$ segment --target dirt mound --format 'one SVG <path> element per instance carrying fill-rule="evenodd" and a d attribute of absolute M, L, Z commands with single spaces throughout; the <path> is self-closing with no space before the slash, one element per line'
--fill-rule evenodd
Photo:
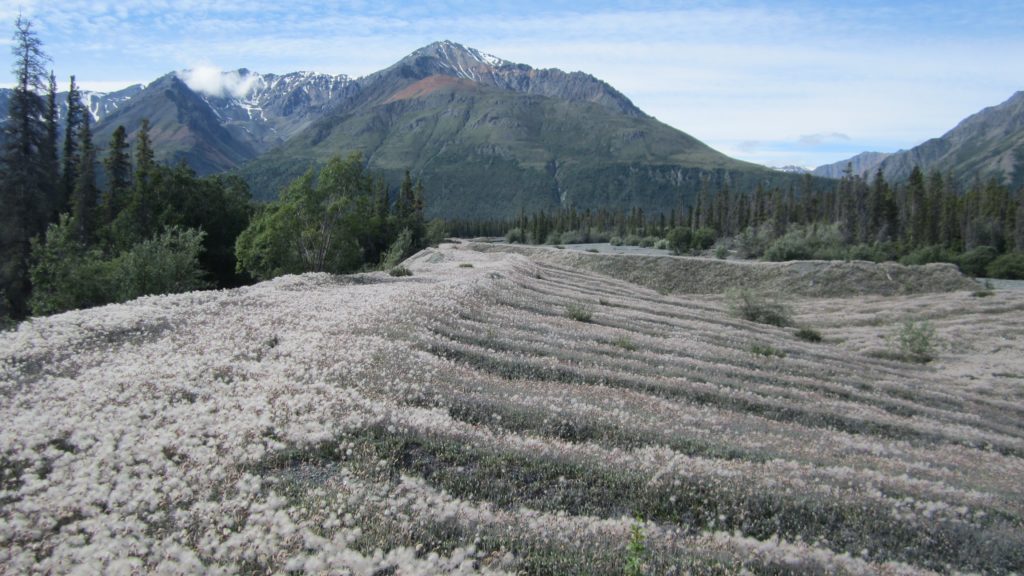
<path fill-rule="evenodd" d="M 467 247 L 482 252 L 508 252 L 522 254 L 535 261 L 590 271 L 635 283 L 663 292 L 699 294 L 713 294 L 735 287 L 755 289 L 803 296 L 826 297 L 875 294 L 886 295 L 977 290 L 980 284 L 964 275 L 952 264 L 931 264 L 923 266 L 906 266 L 895 263 L 875 263 L 863 261 L 801 261 L 785 262 L 733 261 L 691 257 L 597 254 L 540 247 L 499 244 L 471 243 Z"/>

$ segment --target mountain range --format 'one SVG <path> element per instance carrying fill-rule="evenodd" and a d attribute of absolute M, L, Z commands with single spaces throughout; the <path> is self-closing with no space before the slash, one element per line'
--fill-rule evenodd
<path fill-rule="evenodd" d="M 579 208 L 640 208 L 652 214 L 691 203 L 701 189 L 806 186 L 802 169 L 771 169 L 731 158 L 646 114 L 615 88 L 586 73 L 546 69 L 510 62 L 449 41 L 428 44 L 387 68 L 358 79 L 307 72 L 261 74 L 244 69 L 232 71 L 187 70 L 169 73 L 144 86 L 136 85 L 108 94 L 87 92 L 82 95 L 95 123 L 95 140 L 102 148 L 117 125 L 124 125 L 132 139 L 146 117 L 158 160 L 171 163 L 184 162 L 202 175 L 235 170 L 249 181 L 256 199 L 271 199 L 291 180 L 335 155 L 361 152 L 372 169 L 397 185 L 407 169 L 426 185 L 428 214 L 457 218 L 507 217 L 517 213 L 571 206 Z M 1008 102 L 970 117 L 944 136 L 909 151 L 889 155 L 869 153 L 851 159 L 855 173 L 869 172 L 881 165 L 888 178 L 904 177 L 912 163 L 958 167 L 1013 179 L 1021 177 L 1022 99 L 1020 92 Z M 847 167 L 847 161 L 815 169 L 812 187 L 824 188 Z M 6 108 L 7 90 L 0 90 L 0 109 Z M 67 94 L 59 95 L 62 118 Z"/>
<path fill-rule="evenodd" d="M 1016 189 L 1024 186 L 1024 91 L 1018 91 L 1003 103 L 982 110 L 966 118 L 940 137 L 934 138 L 910 149 L 889 154 L 874 152 L 865 152 L 847 160 L 816 168 L 813 174 L 831 178 L 840 178 L 848 163 L 852 164 L 853 173 L 871 176 L 880 168 L 887 181 L 905 180 L 916 165 L 926 172 L 934 170 L 950 174 L 963 184 L 993 178 Z"/>

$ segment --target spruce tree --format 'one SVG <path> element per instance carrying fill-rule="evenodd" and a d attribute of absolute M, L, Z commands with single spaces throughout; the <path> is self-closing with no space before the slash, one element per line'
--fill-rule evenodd
<path fill-rule="evenodd" d="M 15 82 L 8 106 L 8 117 L 3 128 L 2 184 L 0 188 L 0 286 L 0 317 L 23 317 L 28 311 L 29 282 L 27 261 L 32 237 L 42 233 L 45 219 L 39 216 L 47 212 L 46 191 L 47 173 L 41 152 L 45 145 L 46 129 L 42 119 L 45 114 L 45 102 L 39 94 L 44 90 L 46 56 L 42 50 L 42 43 L 33 31 L 31 22 L 18 15 L 12 50 L 15 59 L 13 70 Z"/>
<path fill-rule="evenodd" d="M 72 204 L 75 232 L 78 240 L 84 244 L 91 244 L 94 240 L 97 227 L 96 212 L 98 193 L 95 182 L 95 167 L 96 155 L 92 142 L 89 118 L 85 116 L 81 125 L 79 148 L 79 163 L 76 169 L 76 180 L 72 197 Z"/>
<path fill-rule="evenodd" d="M 58 113 L 56 99 L 57 86 L 55 76 L 51 70 L 48 79 L 48 85 L 44 117 L 45 131 L 45 137 L 41 153 L 42 161 L 47 178 L 46 183 L 47 189 L 45 213 L 46 224 L 57 220 L 57 214 L 66 207 L 60 205 L 60 167 L 58 153 Z"/>
<path fill-rule="evenodd" d="M 102 225 L 109 225 L 124 208 L 129 199 L 131 188 L 131 163 L 127 138 L 127 133 L 123 125 L 119 125 L 112 134 L 109 149 L 108 155 L 103 162 L 107 178 L 108 188 L 104 195 Z"/>
<path fill-rule="evenodd" d="M 66 103 L 67 107 L 63 148 L 61 181 L 62 185 L 61 212 L 69 201 L 77 180 L 77 168 L 80 162 L 78 144 L 80 140 L 80 132 L 85 112 L 81 100 L 81 93 L 76 83 L 74 74 L 72 74 Z"/>

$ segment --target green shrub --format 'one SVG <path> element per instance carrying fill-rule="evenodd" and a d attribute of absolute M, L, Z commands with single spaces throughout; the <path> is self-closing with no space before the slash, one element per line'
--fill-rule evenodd
<path fill-rule="evenodd" d="M 894 336 L 903 360 L 923 363 L 927 363 L 933 359 L 934 349 L 935 330 L 928 321 L 920 321 L 906 320 Z"/>
<path fill-rule="evenodd" d="M 567 306 L 565 312 L 566 316 L 571 319 L 582 322 L 591 322 L 592 318 L 592 311 L 584 305 L 574 303 Z"/>
<path fill-rule="evenodd" d="M 729 253 L 729 249 L 724 245 L 720 245 L 715 249 L 715 254 L 716 258 L 721 259 L 727 259 Z"/>
<path fill-rule="evenodd" d="M 764 259 L 771 261 L 780 261 L 822 259 L 846 259 L 847 250 L 841 233 L 837 225 L 830 225 L 826 226 L 814 224 L 805 226 L 794 226 L 782 236 L 772 242 L 765 252 Z"/>
<path fill-rule="evenodd" d="M 669 249 L 676 254 L 683 254 L 689 250 L 692 242 L 692 231 L 687 227 L 677 226 L 669 231 L 666 237 Z"/>
<path fill-rule="evenodd" d="M 401 261 L 405 259 L 412 247 L 412 232 L 408 229 L 404 229 L 398 236 L 382 257 L 381 268 L 390 270 L 396 267 Z"/>
<path fill-rule="evenodd" d="M 988 277 L 1006 279 L 1024 280 L 1024 252 L 1017 251 L 1001 255 L 988 264 L 985 272 Z M 1024 225 L 1023 223 L 1018 225 Z"/>
<path fill-rule="evenodd" d="M 998 253 L 996 249 L 990 246 L 979 246 L 971 250 L 962 254 L 959 258 L 957 263 L 963 273 L 973 277 L 984 276 L 988 265 L 997 259 Z"/>
<path fill-rule="evenodd" d="M 207 288 L 208 284 L 203 278 L 203 272 L 199 264 L 199 258 L 205 233 L 198 230 L 172 227 L 152 239 L 140 242 L 114 260 L 112 272 L 116 287 L 116 301 L 124 301 L 145 295 L 175 293 Z"/>
<path fill-rule="evenodd" d="M 460 263 L 459 266 L 461 268 L 472 268 L 475 266 L 471 263 L 467 262 L 462 262 L 464 263 Z"/>
<path fill-rule="evenodd" d="M 609 239 L 609 243 L 613 246 L 619 246 L 623 245 L 623 239 L 619 236 L 613 236 Z"/>
<path fill-rule="evenodd" d="M 389 275 L 395 277 L 401 277 L 412 276 L 413 274 L 411 270 L 404 266 L 397 266 L 392 268 L 388 271 Z"/>
<path fill-rule="evenodd" d="M 805 341 L 817 343 L 822 341 L 822 335 L 816 330 L 806 327 L 801 327 L 795 334 L 796 337 Z"/>
<path fill-rule="evenodd" d="M 710 248 L 714 243 L 717 237 L 715 230 L 707 227 L 696 230 L 693 234 L 691 242 L 691 247 L 696 250 L 705 250 Z"/>
<path fill-rule="evenodd" d="M 922 265 L 930 263 L 939 262 L 953 263 L 957 262 L 957 257 L 955 253 L 945 247 L 938 245 L 919 248 L 899 258 L 900 263 L 906 265 Z"/>
<path fill-rule="evenodd" d="M 733 289 L 726 292 L 726 301 L 731 312 L 735 315 L 749 321 L 783 327 L 792 325 L 791 314 L 788 306 L 781 302 L 777 298 L 745 289 Z"/>
<path fill-rule="evenodd" d="M 615 345 L 625 350 L 630 351 L 635 351 L 637 348 L 636 344 L 629 338 L 625 336 L 620 336 L 612 343 Z"/>
<path fill-rule="evenodd" d="M 655 236 L 646 236 L 640 239 L 639 246 L 649 248 L 654 247 L 659 240 L 659 238 Z"/>
<path fill-rule="evenodd" d="M 631 234 L 626 236 L 623 240 L 623 244 L 631 246 L 639 246 L 642 241 L 641 237 L 635 234 Z"/>
<path fill-rule="evenodd" d="M 577 244 L 586 243 L 588 240 L 585 234 L 579 231 L 571 230 L 560 233 L 558 244 Z"/>
<path fill-rule="evenodd" d="M 656 241 L 653 248 L 660 250 L 669 250 L 669 243 L 667 239 L 661 238 Z"/>
<path fill-rule="evenodd" d="M 521 244 L 528 243 L 528 239 L 527 235 L 523 229 L 516 227 L 518 228 L 513 228 L 508 231 L 505 236 L 505 241 L 509 243 L 519 243 Z"/>
<path fill-rule="evenodd" d="M 106 258 L 98 249 L 87 249 L 74 238 L 72 222 L 66 215 L 48 228 L 44 243 L 34 239 L 31 250 L 33 263 L 30 269 L 33 291 L 30 303 L 33 314 L 41 315 L 129 300 L 145 295 L 184 292 L 208 287 L 199 263 L 205 232 L 193 229 L 169 228 L 157 236 L 134 245 L 115 258 Z"/>
<path fill-rule="evenodd" d="M 630 538 L 627 546 L 626 555 L 626 559 L 623 571 L 625 576 L 642 576 L 644 573 L 643 557 L 646 551 L 645 540 L 642 524 L 642 519 L 639 516 L 630 528 Z"/>
<path fill-rule="evenodd" d="M 426 227 L 425 238 L 428 246 L 436 247 L 444 241 L 448 234 L 448 230 L 447 225 L 444 220 L 438 218 L 430 221 Z"/>
<path fill-rule="evenodd" d="M 786 353 L 769 345 L 764 345 L 756 343 L 750 347 L 751 353 L 767 357 L 776 356 L 774 357 L 785 358 Z"/>

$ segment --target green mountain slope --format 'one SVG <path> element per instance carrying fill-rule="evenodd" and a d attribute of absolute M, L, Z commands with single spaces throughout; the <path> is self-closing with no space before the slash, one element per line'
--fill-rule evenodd
<path fill-rule="evenodd" d="M 999 105 L 986 108 L 966 118 L 941 137 L 931 139 L 913 148 L 888 155 L 871 167 L 872 173 L 879 165 L 889 181 L 906 180 L 916 165 L 926 172 L 934 170 L 951 174 L 963 183 L 993 178 L 1016 189 L 1024 186 L 1024 91 L 1019 91 Z M 848 160 L 831 165 L 839 168 L 827 174 L 816 169 L 815 174 L 839 177 Z"/>
<path fill-rule="evenodd" d="M 666 211 L 691 201 L 703 185 L 716 190 L 722 183 L 747 188 L 759 183 L 786 185 L 795 181 L 795 177 L 727 157 L 690 136 L 644 114 L 608 85 L 585 74 L 534 70 L 526 66 L 507 63 L 450 43 L 440 43 L 424 48 L 386 70 L 359 81 L 361 89 L 333 111 L 281 147 L 242 167 L 258 198 L 271 198 L 290 180 L 332 156 L 358 151 L 368 159 L 371 169 L 382 172 L 392 182 L 397 182 L 406 168 L 426 184 L 428 214 L 462 218 L 499 217 L 569 205 L 579 208 L 642 208 L 648 212 Z"/>

